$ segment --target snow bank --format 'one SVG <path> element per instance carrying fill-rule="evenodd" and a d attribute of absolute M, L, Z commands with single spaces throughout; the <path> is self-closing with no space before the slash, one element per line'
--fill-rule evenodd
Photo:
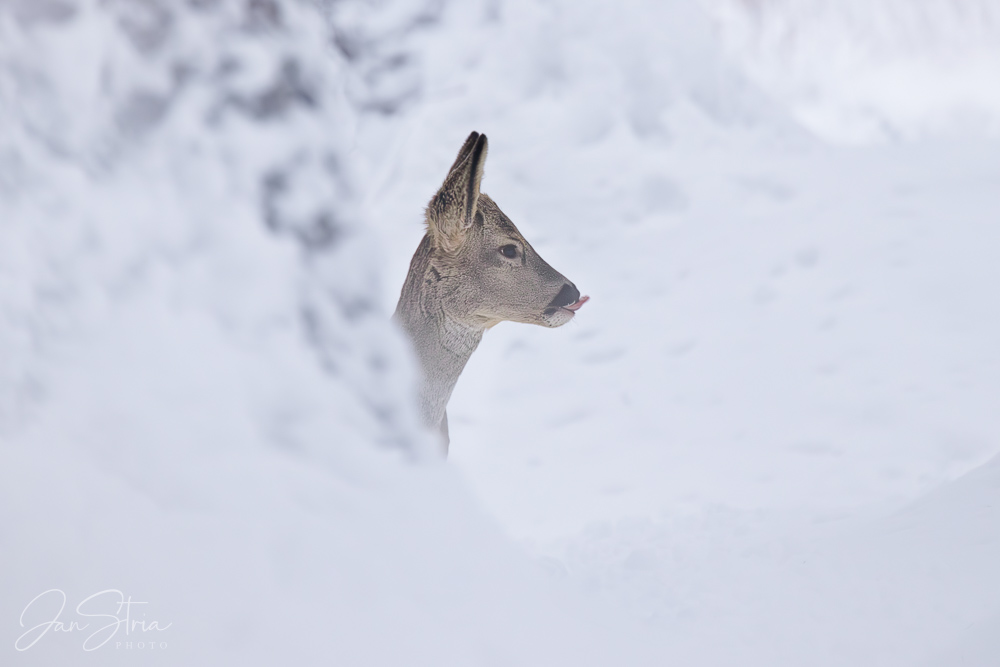
<path fill-rule="evenodd" d="M 1000 459 L 996 459 L 896 512 L 869 509 L 848 519 L 842 516 L 810 521 L 789 512 L 741 511 L 720 506 L 673 511 L 652 519 L 640 517 L 592 526 L 555 552 L 564 572 L 646 620 L 668 647 L 667 662 L 690 665 L 913 665 L 962 665 L 989 667 L 997 661 L 1000 591 L 994 565 L 1000 557 Z"/>

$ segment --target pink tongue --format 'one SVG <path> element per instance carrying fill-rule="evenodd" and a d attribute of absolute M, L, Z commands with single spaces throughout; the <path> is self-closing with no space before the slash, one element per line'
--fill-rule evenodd
<path fill-rule="evenodd" d="M 589 300 L 590 296 L 582 296 L 579 300 L 572 304 L 563 307 L 572 311 L 576 311 L 581 307 Z"/>

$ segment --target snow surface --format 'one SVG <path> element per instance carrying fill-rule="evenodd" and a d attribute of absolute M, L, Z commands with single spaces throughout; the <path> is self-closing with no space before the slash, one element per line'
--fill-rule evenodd
<path fill-rule="evenodd" d="M 999 299 L 1000 154 L 989 104 L 976 102 L 978 123 L 942 109 L 961 99 L 934 77 L 924 81 L 941 105 L 896 96 L 888 105 L 880 85 L 842 85 L 859 66 L 893 82 L 899 57 L 952 68 L 942 43 L 969 44 L 960 68 L 986 100 L 997 99 L 996 36 L 987 15 L 942 2 L 921 4 L 940 31 L 914 32 L 907 3 L 579 1 L 389 2 L 86 2 L 0 0 L 0 619 L 5 664 L 666 665 L 1000 665 L 1000 303 Z M 388 319 L 422 228 L 421 212 L 468 131 L 485 131 L 492 143 L 483 186 L 547 260 L 593 298 L 571 324 L 556 331 L 505 323 L 489 332 L 460 381 L 449 408 L 451 459 L 440 463 L 412 405 L 413 365 Z M 66 591 L 68 624 L 80 599 L 109 588 L 146 602 L 141 613 L 169 629 L 118 636 L 95 652 L 82 650 L 88 631 L 52 632 L 24 652 L 22 635 L 55 599 L 19 618 L 31 599 L 52 587 Z M 782 51 L 774 26 L 859 48 L 864 63 L 827 67 L 816 38 Z M 115 646 L 154 637 L 163 649 Z"/>
<path fill-rule="evenodd" d="M 915 139 L 931 134 L 972 139 L 979 136 L 1000 136 L 1000 5 L 994 0 L 747 0 L 703 0 L 712 13 L 728 54 L 741 61 L 754 81 L 785 104 L 801 123 L 830 140 L 861 143 L 898 139 Z"/>

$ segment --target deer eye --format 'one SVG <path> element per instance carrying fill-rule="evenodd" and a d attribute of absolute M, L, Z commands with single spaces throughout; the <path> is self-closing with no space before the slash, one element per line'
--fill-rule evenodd
<path fill-rule="evenodd" d="M 499 250 L 502 255 L 508 258 L 516 258 L 518 251 L 517 246 L 512 244 L 507 244 L 509 245 L 502 246 Z"/>

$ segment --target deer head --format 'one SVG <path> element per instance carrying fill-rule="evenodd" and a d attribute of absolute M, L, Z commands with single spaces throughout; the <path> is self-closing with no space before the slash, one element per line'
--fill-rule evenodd
<path fill-rule="evenodd" d="M 443 184 L 428 206 L 426 216 L 430 246 L 430 283 L 426 286 L 436 294 L 444 311 L 456 320 L 476 327 L 487 328 L 506 320 L 556 328 L 568 322 L 582 303 L 579 292 L 573 284 L 541 258 L 494 201 L 479 191 L 487 150 L 487 136 L 473 132 L 462 147 Z"/>
<path fill-rule="evenodd" d="M 569 321 L 589 297 L 581 297 L 577 287 L 542 259 L 492 199 L 479 191 L 487 149 L 487 136 L 474 132 L 466 140 L 438 192 L 432 198 L 426 210 L 427 232 L 415 254 L 394 315 L 411 337 L 425 374 L 420 398 L 428 424 L 446 429 L 445 406 L 458 377 L 485 330 L 504 320 L 558 328 Z"/>

